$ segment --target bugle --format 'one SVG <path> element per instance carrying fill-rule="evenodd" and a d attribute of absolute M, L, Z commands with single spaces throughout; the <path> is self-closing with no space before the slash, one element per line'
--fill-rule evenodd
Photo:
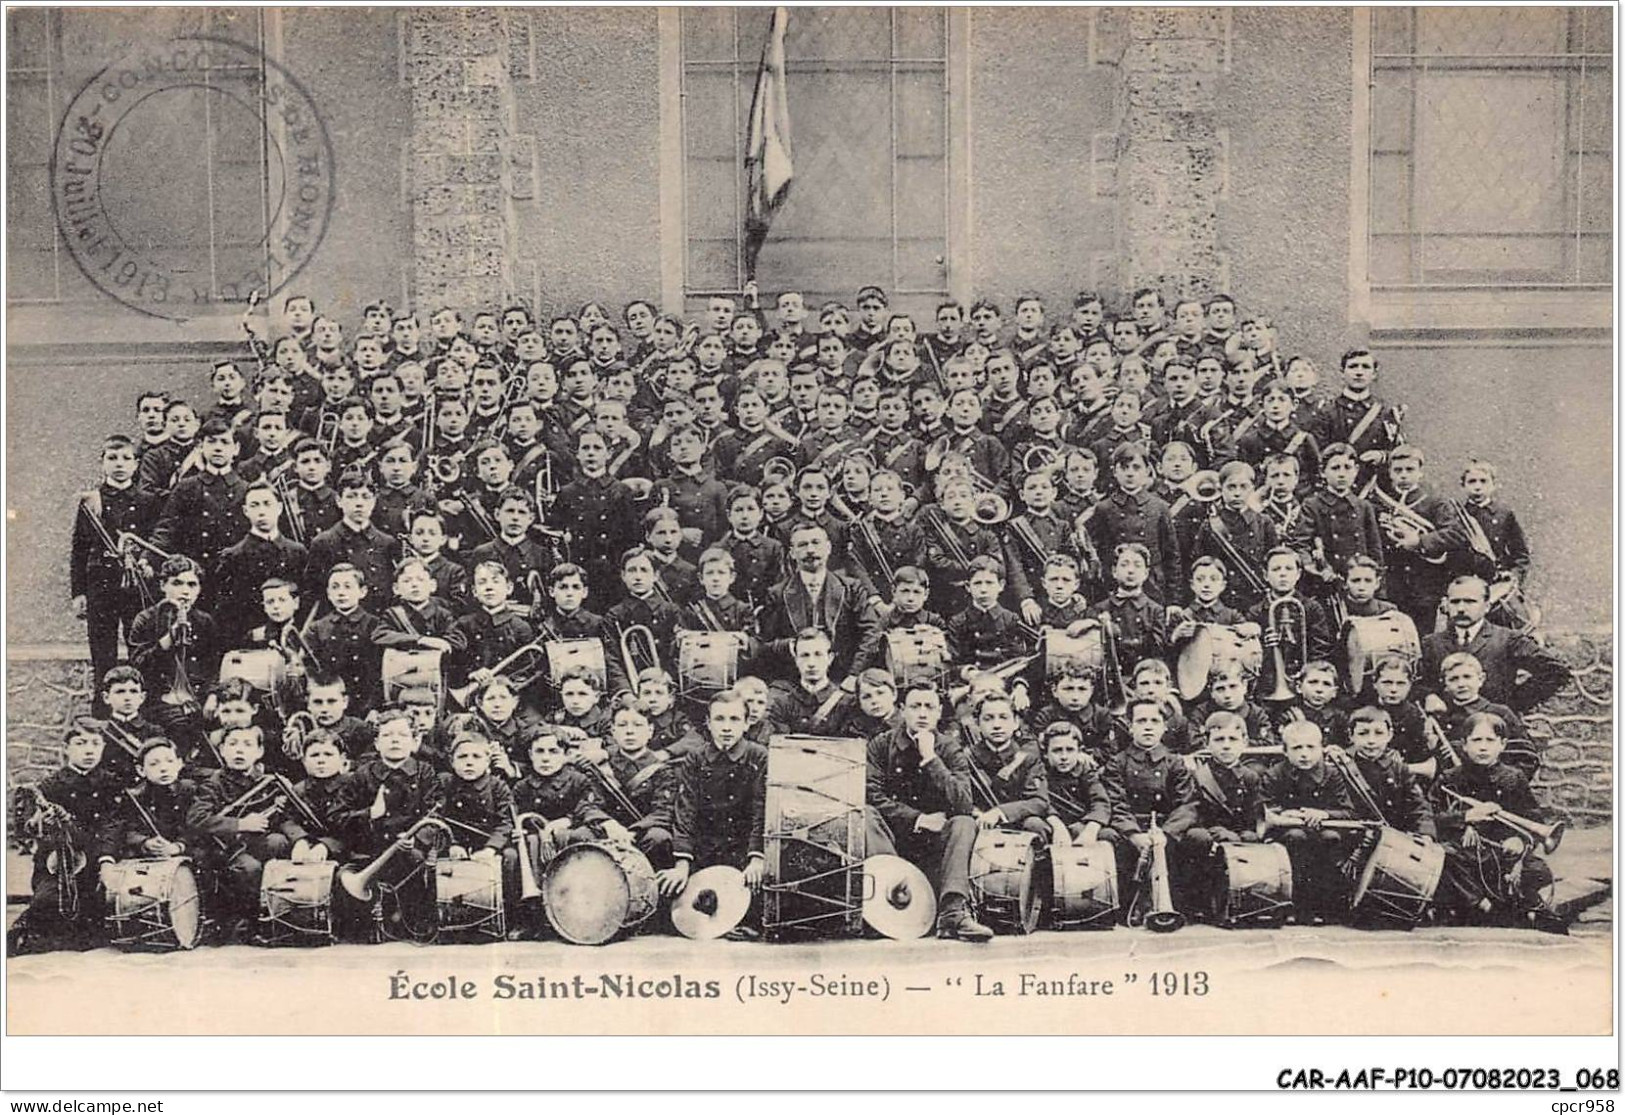
<path fill-rule="evenodd" d="M 1150 848 L 1141 857 L 1141 874 L 1145 884 L 1135 903 L 1139 910 L 1131 909 L 1130 924 L 1137 921 L 1153 932 L 1170 933 L 1184 927 L 1186 918 L 1173 907 L 1166 851 L 1166 836 L 1152 813 L 1147 831 L 1151 839 Z M 1148 901 L 1151 908 L 1147 911 L 1141 904 Z"/>
<path fill-rule="evenodd" d="M 1539 846 L 1542 852 L 1549 855 L 1559 848 L 1566 830 L 1566 821 L 1559 821 L 1553 824 L 1545 824 L 1525 818 L 1502 809 L 1487 819 L 1507 825 Z M 1458 803 L 1470 809 L 1490 803 L 1465 795 L 1441 784 L 1440 790 Z"/>
<path fill-rule="evenodd" d="M 290 760 L 301 761 L 308 736 L 316 727 L 313 716 L 305 710 L 298 710 L 288 716 L 283 728 L 282 747 L 283 754 Z"/>
<path fill-rule="evenodd" d="M 1218 472 L 1214 470 L 1200 470 L 1177 485 L 1194 502 L 1206 505 L 1217 504 L 1221 497 L 1222 490 Z"/>
<path fill-rule="evenodd" d="M 1441 528 L 1406 504 L 1383 490 L 1379 484 L 1370 488 L 1370 497 L 1376 502 L 1379 522 L 1391 540 L 1397 543 L 1402 541 L 1403 533 L 1407 531 L 1422 535 L 1433 533 Z M 1448 559 L 1448 554 L 1441 553 L 1433 556 L 1424 556 L 1423 560 L 1431 564 L 1444 564 Z"/>
<path fill-rule="evenodd" d="M 339 881 L 344 890 L 358 901 L 369 902 L 376 896 L 375 878 L 394 857 L 411 845 L 417 833 L 425 827 L 435 828 L 443 832 L 448 844 L 453 838 L 452 830 L 446 822 L 435 816 L 426 816 L 413 824 L 386 849 L 364 868 L 342 867 L 339 873 Z"/>
<path fill-rule="evenodd" d="M 1307 613 L 1303 604 L 1293 596 L 1270 600 L 1267 616 L 1270 636 L 1274 683 L 1273 691 L 1260 699 L 1271 702 L 1285 702 L 1295 699 L 1297 683 L 1306 668 L 1308 650 Z M 1294 635 L 1298 651 L 1296 669 L 1289 671 L 1283 646 L 1284 637 L 1289 633 Z M 1290 629 L 1286 626 L 1289 622 L 1293 625 Z"/>
<path fill-rule="evenodd" d="M 1023 453 L 1021 465 L 1024 474 L 1043 473 L 1052 476 L 1066 466 L 1066 451 L 1042 444 L 1034 444 Z"/>
<path fill-rule="evenodd" d="M 1126 714 L 1128 694 L 1116 643 L 1116 624 L 1109 612 L 1104 612 L 1099 616 L 1102 648 L 1103 700 L 1109 711 L 1120 718 Z"/>
<path fill-rule="evenodd" d="M 533 654 L 545 659 L 545 642 L 540 639 L 535 639 L 521 646 L 489 668 L 489 672 L 493 677 L 501 674 L 510 666 L 519 661 L 527 654 Z M 447 691 L 459 706 L 466 707 L 478 690 L 482 687 L 482 683 L 472 681 L 461 687 L 448 687 Z M 516 688 L 523 689 L 534 680 L 534 676 L 522 680 L 518 678 L 510 679 Z"/>
<path fill-rule="evenodd" d="M 627 674 L 627 682 L 636 697 L 638 676 L 645 669 L 661 667 L 656 640 L 650 628 L 641 624 L 633 624 L 621 628 L 619 642 L 623 664 Z M 641 664 L 637 659 L 640 651 L 645 659 Z"/>
<path fill-rule="evenodd" d="M 978 523 L 985 526 L 994 526 L 1006 522 L 1010 517 L 1011 511 L 1008 501 L 996 492 L 987 491 L 978 495 L 974 505 L 973 516 Z"/>
<path fill-rule="evenodd" d="M 548 842 L 546 830 L 547 818 L 535 812 L 520 812 L 514 809 L 512 813 L 513 821 L 513 838 L 518 855 L 521 884 L 521 900 L 530 901 L 540 898 L 542 893 L 536 874 L 535 864 L 532 860 L 526 836 L 526 823 L 532 824 L 536 828 L 544 849 L 544 861 Z"/>

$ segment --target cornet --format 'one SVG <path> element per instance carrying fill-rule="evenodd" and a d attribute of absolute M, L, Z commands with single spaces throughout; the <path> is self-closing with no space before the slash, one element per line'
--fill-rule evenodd
<path fill-rule="evenodd" d="M 1270 601 L 1268 612 L 1268 629 L 1272 636 L 1272 657 L 1275 686 L 1272 692 L 1260 699 L 1272 702 L 1285 702 L 1295 699 L 1297 680 L 1301 678 L 1307 663 L 1308 647 L 1307 614 L 1304 605 L 1293 596 Z M 1285 626 L 1289 621 L 1293 625 L 1291 631 L 1295 635 L 1298 652 L 1296 669 L 1288 671 L 1282 641 L 1287 632 Z"/>
<path fill-rule="evenodd" d="M 282 744 L 282 751 L 287 758 L 296 762 L 302 760 L 305 744 L 309 734 L 317 727 L 311 713 L 301 710 L 289 715 L 284 726 Z"/>

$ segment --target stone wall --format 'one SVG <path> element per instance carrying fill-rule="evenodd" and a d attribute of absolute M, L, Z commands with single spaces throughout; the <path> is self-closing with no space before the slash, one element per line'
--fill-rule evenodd
<path fill-rule="evenodd" d="M 1553 635 L 1549 643 L 1575 670 L 1575 681 L 1527 721 L 1532 734 L 1544 747 L 1544 763 L 1534 785 L 1541 800 L 1571 824 L 1579 827 L 1606 826 L 1612 817 L 1613 660 L 1611 635 Z M 7 684 L 7 787 L 39 779 L 59 764 L 61 735 L 73 716 L 88 713 L 90 703 L 88 662 L 69 658 L 11 660 Z"/>

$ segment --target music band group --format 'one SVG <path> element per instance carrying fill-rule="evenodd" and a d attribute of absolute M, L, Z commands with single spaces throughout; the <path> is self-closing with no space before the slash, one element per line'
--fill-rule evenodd
<path fill-rule="evenodd" d="M 66 947 L 542 938 L 598 945 L 625 933 L 675 930 L 691 937 L 940 936 L 972 941 L 1037 929 L 1211 924 L 1514 925 L 1561 931 L 1543 858 L 1562 839 L 1529 788 L 1541 758 L 1520 717 L 1567 684 L 1570 672 L 1533 634 L 1539 612 L 1522 594 L 1530 553 L 1488 461 L 1466 463 L 1458 496 L 1434 491 L 1364 348 L 1343 354 L 1333 394 L 1307 358 L 1282 356 L 1269 320 L 1239 317 L 1228 295 L 1175 303 L 1141 290 L 1117 318 L 1089 291 L 1054 323 L 1041 302 L 942 304 L 929 334 L 866 286 L 852 311 L 785 292 L 765 315 L 755 298 L 713 297 L 694 324 L 634 301 L 615 324 L 596 303 L 541 327 L 524 307 L 428 319 L 371 304 L 354 341 L 301 294 L 285 299 L 282 334 L 267 348 L 244 320 L 253 360 L 215 365 L 209 409 L 150 392 L 137 399 L 138 432 L 104 439 L 101 482 L 74 511 L 70 589 L 87 622 L 97 707 L 66 734 L 62 768 L 15 797 L 34 846 L 32 901 L 7 936 L 11 953 Z"/>

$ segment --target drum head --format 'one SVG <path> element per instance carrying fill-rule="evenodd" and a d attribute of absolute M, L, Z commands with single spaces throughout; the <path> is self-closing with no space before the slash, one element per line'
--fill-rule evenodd
<path fill-rule="evenodd" d="M 671 918 L 674 926 L 684 937 L 694 940 L 708 940 L 721 937 L 739 925 L 749 908 L 751 897 L 742 872 L 737 869 L 723 865 L 714 865 L 692 875 L 683 891 L 672 903 Z"/>
<path fill-rule="evenodd" d="M 564 850 L 551 862 L 542 886 L 544 905 L 548 919 L 561 938 L 575 944 L 603 944 L 612 939 L 621 928 L 631 901 L 629 886 L 621 867 L 602 849 L 587 844 Z"/>
<path fill-rule="evenodd" d="M 864 922 L 877 932 L 892 939 L 911 940 L 925 936 L 936 923 L 936 897 L 928 878 L 916 865 L 896 855 L 874 855 L 864 861 L 865 886 L 862 913 Z"/>
<path fill-rule="evenodd" d="M 1182 697 L 1187 701 L 1194 700 L 1205 690 L 1209 682 L 1214 652 L 1213 647 L 1213 635 L 1207 626 L 1198 626 L 1196 633 L 1180 654 L 1177 662 L 1178 686 Z"/>
<path fill-rule="evenodd" d="M 200 897 L 194 871 L 187 862 L 177 862 L 172 877 L 170 889 L 170 917 L 177 944 L 182 949 L 193 949 L 198 942 L 201 932 L 201 918 Z"/>

